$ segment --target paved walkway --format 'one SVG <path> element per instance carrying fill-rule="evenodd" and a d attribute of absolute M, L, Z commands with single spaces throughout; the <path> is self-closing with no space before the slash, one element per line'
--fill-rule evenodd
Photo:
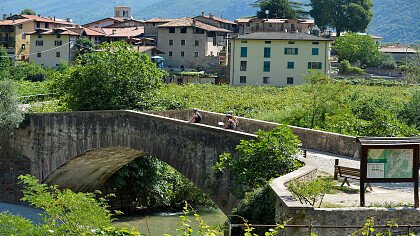
<path fill-rule="evenodd" d="M 365 196 L 366 206 L 403 206 L 412 205 L 414 202 L 413 187 L 413 183 L 372 183 L 373 191 L 367 191 Z M 334 160 L 338 157 L 340 165 L 349 167 L 360 168 L 360 164 L 359 160 L 341 156 L 336 156 L 319 152 L 308 152 L 306 158 L 300 157 L 300 159 L 310 166 L 317 166 L 320 171 L 333 175 L 334 173 Z M 359 186 L 358 181 L 350 180 L 350 188 L 355 190 L 346 193 L 342 192 L 332 195 L 325 195 L 324 202 L 331 207 L 336 206 L 359 206 Z M 340 177 L 340 184 L 342 180 Z"/>

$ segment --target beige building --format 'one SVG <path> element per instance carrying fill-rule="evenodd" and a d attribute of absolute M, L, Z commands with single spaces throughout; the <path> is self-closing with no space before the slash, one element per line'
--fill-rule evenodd
<path fill-rule="evenodd" d="M 309 73 L 309 68 L 315 72 L 319 71 L 327 75 L 330 69 L 329 61 L 330 49 L 330 40 L 308 34 L 296 33 L 258 32 L 239 36 L 231 40 L 230 78 L 230 85 L 263 85 L 284 86 L 288 85 L 301 84 L 305 82 L 305 78 Z"/>
<path fill-rule="evenodd" d="M 74 60 L 75 55 L 75 51 L 73 50 L 74 44 L 80 34 L 78 34 L 65 28 L 59 28 L 57 29 L 39 29 L 33 32 L 29 32 L 28 35 L 30 35 L 30 54 L 29 61 L 46 66 L 51 67 L 55 67 L 61 62 L 59 61 L 64 61 L 68 64 Z"/>
<path fill-rule="evenodd" d="M 165 66 L 172 68 L 181 68 L 179 69 L 218 66 L 225 63 L 224 58 L 219 57 L 221 53 L 226 51 L 226 37 L 231 31 L 200 22 L 191 18 L 180 18 L 158 26 L 158 39 L 157 46 L 164 52 Z"/>
<path fill-rule="evenodd" d="M 158 34 L 158 26 L 165 24 L 176 19 L 162 18 L 151 18 L 153 19 L 146 20 L 144 23 L 144 35 L 147 37 L 151 37 L 156 39 Z"/>
<path fill-rule="evenodd" d="M 257 32 L 278 32 L 301 33 L 305 33 L 309 34 L 315 26 L 314 19 L 269 19 L 247 18 L 242 19 L 238 19 L 234 21 L 238 24 L 239 31 L 238 29 L 239 35 L 252 33 Z"/>
<path fill-rule="evenodd" d="M 38 29 L 53 29 L 63 27 L 70 27 L 75 25 L 69 22 L 57 20 L 54 18 L 47 18 L 39 16 L 33 15 L 13 15 L 0 21 L 0 45 L 4 46 L 10 55 L 18 61 L 29 61 L 30 53 L 30 35 L 26 34 L 29 32 L 32 32 Z"/>
<path fill-rule="evenodd" d="M 210 13 L 209 14 L 208 16 L 204 15 L 204 12 L 201 12 L 203 13 L 199 16 L 194 17 L 193 19 L 200 21 L 204 23 L 229 30 L 233 32 L 236 32 L 238 28 L 237 29 L 238 25 L 234 22 L 220 17 L 216 17 L 214 14 Z"/>

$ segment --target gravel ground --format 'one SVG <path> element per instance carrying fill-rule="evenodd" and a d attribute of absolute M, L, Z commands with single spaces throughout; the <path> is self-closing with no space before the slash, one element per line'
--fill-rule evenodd
<path fill-rule="evenodd" d="M 32 208 L 25 206 L 7 203 L 4 203 L 0 202 L 0 212 L 8 212 L 15 215 L 19 215 L 28 219 L 34 222 L 35 223 L 41 223 L 41 219 L 39 215 L 43 211 Z"/>

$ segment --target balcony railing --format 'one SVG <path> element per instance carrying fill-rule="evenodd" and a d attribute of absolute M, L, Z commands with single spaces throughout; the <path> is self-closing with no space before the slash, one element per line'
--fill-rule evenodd
<path fill-rule="evenodd" d="M 0 37 L 0 42 L 14 42 L 14 37 Z"/>

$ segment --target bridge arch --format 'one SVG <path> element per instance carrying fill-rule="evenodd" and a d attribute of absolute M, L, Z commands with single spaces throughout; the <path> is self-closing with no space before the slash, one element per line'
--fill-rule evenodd
<path fill-rule="evenodd" d="M 227 174 L 217 174 L 212 171 L 211 167 L 221 153 L 226 151 L 235 153 L 235 147 L 243 139 L 253 139 L 255 135 L 227 130 L 200 124 L 189 124 L 185 121 L 134 111 L 93 111 L 91 112 L 47 113 L 28 114 L 20 129 L 15 134 L 8 147 L 16 155 L 27 156 L 30 160 L 30 172 L 44 182 L 69 187 L 75 190 L 91 190 L 103 182 L 117 170 L 137 157 L 143 152 L 147 153 L 167 163 L 189 179 L 207 194 L 223 212 L 229 213 L 236 202 L 235 198 L 232 194 L 234 186 L 231 176 Z"/>

